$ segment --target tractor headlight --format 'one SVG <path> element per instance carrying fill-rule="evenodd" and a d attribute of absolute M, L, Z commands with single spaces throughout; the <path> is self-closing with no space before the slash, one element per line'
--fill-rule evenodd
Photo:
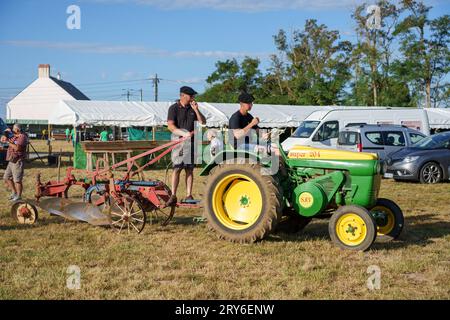
<path fill-rule="evenodd" d="M 407 163 L 416 161 L 419 157 L 420 156 L 408 156 L 404 158 L 402 162 Z"/>

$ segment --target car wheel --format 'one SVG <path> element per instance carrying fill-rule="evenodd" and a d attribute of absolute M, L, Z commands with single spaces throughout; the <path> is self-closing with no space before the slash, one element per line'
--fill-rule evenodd
<path fill-rule="evenodd" d="M 420 182 L 423 183 L 434 184 L 440 182 L 442 179 L 442 169 L 441 169 L 439 164 L 434 162 L 428 162 L 421 168 L 419 178 L 420 178 Z"/>

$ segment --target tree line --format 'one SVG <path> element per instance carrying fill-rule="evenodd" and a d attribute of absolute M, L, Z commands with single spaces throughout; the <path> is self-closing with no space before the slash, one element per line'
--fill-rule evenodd
<path fill-rule="evenodd" d="M 448 76 L 450 64 L 449 42 L 450 16 L 446 14 L 433 19 L 429 18 L 431 7 L 425 5 L 422 1 L 410 0 L 393 1 L 383 0 L 377 2 L 372 14 L 367 12 L 368 4 L 362 4 L 356 7 L 351 15 L 355 30 L 356 38 L 354 42 L 341 40 L 340 31 L 333 30 L 313 19 L 307 20 L 303 28 L 289 33 L 281 29 L 273 38 L 277 53 L 270 55 L 270 67 L 261 71 L 260 58 L 246 57 L 240 61 L 233 59 L 216 62 L 214 72 L 206 79 L 207 85 L 205 92 L 199 96 L 199 100 L 213 102 L 236 102 L 237 95 L 243 91 L 251 92 L 255 97 L 257 103 L 302 105 L 347 105 L 370 106 L 415 107 L 450 107 L 450 85 Z"/>

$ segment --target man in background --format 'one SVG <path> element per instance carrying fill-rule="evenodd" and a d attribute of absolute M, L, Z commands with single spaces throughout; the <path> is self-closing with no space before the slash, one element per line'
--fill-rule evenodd
<path fill-rule="evenodd" d="M 5 130 L 5 135 L 1 137 L 1 141 L 9 143 L 7 151 L 6 160 L 8 164 L 4 174 L 4 180 L 7 188 L 12 192 L 8 200 L 17 201 L 21 199 L 23 188 L 22 182 L 24 173 L 24 163 L 28 141 L 27 136 L 22 132 L 19 124 L 14 124 L 12 132 L 9 128 Z"/>
<path fill-rule="evenodd" d="M 70 140 L 70 129 L 68 128 L 65 129 L 65 133 L 66 141 L 69 142 Z"/>
<path fill-rule="evenodd" d="M 204 116 L 199 110 L 198 104 L 195 100 L 196 91 L 190 87 L 184 86 L 180 88 L 180 99 L 168 109 L 168 128 L 173 134 L 179 138 L 192 136 L 192 138 L 187 140 L 178 148 L 174 148 L 172 152 L 173 171 L 172 176 L 172 194 L 166 205 L 171 206 L 177 204 L 177 198 L 176 196 L 179 183 L 180 173 L 184 169 L 186 173 L 186 196 L 185 201 L 193 200 L 192 194 L 194 161 L 194 141 L 193 133 L 196 121 L 205 124 L 206 120 Z"/>
<path fill-rule="evenodd" d="M 100 141 L 107 142 L 105 141 L 109 141 L 109 134 L 106 128 L 103 128 L 103 129 L 100 134 Z"/>

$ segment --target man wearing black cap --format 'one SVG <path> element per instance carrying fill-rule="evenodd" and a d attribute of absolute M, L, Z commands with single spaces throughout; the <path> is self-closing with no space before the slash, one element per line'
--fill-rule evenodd
<path fill-rule="evenodd" d="M 229 128 L 232 133 L 231 137 L 234 141 L 234 147 L 235 149 L 242 144 L 247 148 L 250 144 L 249 132 L 251 129 L 258 130 L 259 119 L 258 117 L 254 117 L 248 112 L 252 109 L 254 98 L 251 94 L 244 92 L 239 95 L 240 109 L 232 115 L 229 121 Z"/>
<path fill-rule="evenodd" d="M 180 138 L 185 137 L 192 136 L 196 120 L 204 125 L 206 121 L 204 116 L 200 111 L 197 103 L 194 98 L 197 93 L 194 89 L 186 86 L 180 87 L 180 99 L 168 109 L 168 128 L 172 133 Z M 166 205 L 170 206 L 176 204 L 177 200 L 176 194 L 179 183 L 180 172 L 185 168 L 186 176 L 186 200 L 192 200 L 193 173 L 194 165 L 194 141 L 193 136 L 191 140 L 186 140 L 184 144 L 179 147 L 173 149 L 172 154 L 173 169 L 172 180 L 172 194 Z"/>

